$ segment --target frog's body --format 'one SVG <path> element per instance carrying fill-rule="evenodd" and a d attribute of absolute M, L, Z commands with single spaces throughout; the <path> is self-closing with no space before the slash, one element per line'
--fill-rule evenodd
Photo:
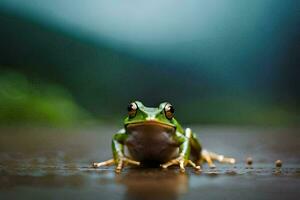
<path fill-rule="evenodd" d="M 129 125 L 126 130 L 128 134 L 128 138 L 125 142 L 126 147 L 127 147 L 130 154 L 133 159 L 138 160 L 145 163 L 154 163 L 158 162 L 163 163 L 178 155 L 178 146 L 173 139 L 175 134 L 175 129 L 172 127 L 163 127 L 155 123 L 141 123 L 143 124 Z"/>
<path fill-rule="evenodd" d="M 95 167 L 99 167 L 105 165 L 110 165 L 115 163 L 117 172 L 121 171 L 125 163 L 136 164 L 134 165 L 147 164 L 152 164 L 159 163 L 164 168 L 177 164 L 180 166 L 181 171 L 184 171 L 184 166 L 188 164 L 199 170 L 200 168 L 199 164 L 202 160 L 206 160 L 209 165 L 213 167 L 212 159 L 215 159 L 224 162 L 234 163 L 236 161 L 232 158 L 228 158 L 202 149 L 199 141 L 194 133 L 188 128 L 184 130 L 174 117 L 174 109 L 170 103 L 161 103 L 158 108 L 150 108 L 145 106 L 140 102 L 137 101 L 132 103 L 128 107 L 128 116 L 124 121 L 124 128 L 114 135 L 112 143 L 112 147 L 114 158 L 104 162 L 92 164 Z M 127 147 L 129 154 L 126 158 L 124 148 Z"/>

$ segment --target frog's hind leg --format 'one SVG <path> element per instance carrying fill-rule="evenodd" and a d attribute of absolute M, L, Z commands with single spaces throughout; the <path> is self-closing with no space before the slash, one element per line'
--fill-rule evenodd
<path fill-rule="evenodd" d="M 215 168 L 215 166 L 213 162 L 213 160 L 216 160 L 220 162 L 221 163 L 226 163 L 233 164 L 235 163 L 235 159 L 230 157 L 226 157 L 223 155 L 208 151 L 204 149 L 203 149 L 201 153 L 201 155 L 202 159 L 206 161 L 208 163 L 209 167 L 214 168 Z"/>
<path fill-rule="evenodd" d="M 224 163 L 235 164 L 235 159 L 231 157 L 226 157 L 223 155 L 212 152 L 208 152 L 212 159 L 215 160 L 219 161 L 220 163 Z"/>

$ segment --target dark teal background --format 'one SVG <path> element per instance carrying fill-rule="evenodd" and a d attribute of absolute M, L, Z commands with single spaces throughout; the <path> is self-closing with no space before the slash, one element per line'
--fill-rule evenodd
<path fill-rule="evenodd" d="M 295 125 L 299 124 L 299 104 L 300 100 L 299 79 L 299 3 L 295 1 L 268 0 L 243 2 L 231 1 L 136 1 L 125 2 L 113 1 L 42 1 L 1 0 L 0 5 L 0 63 L 1 67 L 0 120 L 1 124 L 14 123 L 25 123 L 68 124 L 87 119 L 99 121 L 120 121 L 126 113 L 126 105 L 133 100 L 140 100 L 149 106 L 155 106 L 164 101 L 169 101 L 175 106 L 177 118 L 185 123 L 216 124 Z"/>

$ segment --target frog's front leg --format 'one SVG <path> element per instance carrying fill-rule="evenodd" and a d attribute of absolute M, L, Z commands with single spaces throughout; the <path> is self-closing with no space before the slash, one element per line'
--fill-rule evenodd
<path fill-rule="evenodd" d="M 176 132 L 175 139 L 180 145 L 179 148 L 179 155 L 178 157 L 167 162 L 163 164 L 161 164 L 161 167 L 165 169 L 173 165 L 179 165 L 181 173 L 185 171 L 185 166 L 188 164 L 195 168 L 196 170 L 200 170 L 200 166 L 196 165 L 194 162 L 189 159 L 191 149 L 191 145 L 190 140 L 192 136 L 191 130 L 190 129 L 186 129 L 185 134 L 183 134 Z"/>
<path fill-rule="evenodd" d="M 115 164 L 116 166 L 115 170 L 116 172 L 120 172 L 126 163 L 127 164 L 140 165 L 140 162 L 127 158 L 124 154 L 124 143 L 126 140 L 128 136 L 128 135 L 123 132 L 118 132 L 120 133 L 115 134 L 112 140 L 112 148 L 113 156 L 114 158 L 103 162 L 97 163 L 93 163 L 93 167 L 109 166 L 110 165 Z"/>

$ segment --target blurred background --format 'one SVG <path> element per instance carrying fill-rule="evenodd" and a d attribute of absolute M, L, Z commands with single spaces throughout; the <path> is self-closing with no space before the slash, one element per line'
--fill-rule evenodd
<path fill-rule="evenodd" d="M 214 0 L 164 1 L 154 0 L 148 1 L 132 0 L 128 1 L 104 0 L 53 0 L 49 1 L 31 0 L 0 0 L 0 124 L 5 126 L 18 124 L 63 126 L 82 125 L 87 123 L 120 123 L 126 114 L 126 107 L 130 101 L 139 100 L 148 106 L 157 106 L 160 102 L 169 101 L 175 106 L 177 119 L 181 122 L 187 124 L 255 125 L 288 126 L 300 125 L 300 81 L 299 77 L 300 29 L 299 2 L 290 0 L 257 0 L 240 2 L 232 0 L 220 1 Z"/>
<path fill-rule="evenodd" d="M 199 194 L 207 199 L 282 199 L 295 199 L 299 198 L 300 172 L 300 68 L 300 3 L 295 0 L 255 0 L 247 1 L 225 0 L 28 0 L 0 0 L 0 199 L 100 199 L 199 199 Z M 115 175 L 113 166 L 94 169 L 91 164 L 111 158 L 111 137 L 122 126 L 122 122 L 127 113 L 127 105 L 133 100 L 140 100 L 147 106 L 158 106 L 161 102 L 168 101 L 174 105 L 176 118 L 185 127 L 189 126 L 201 139 L 204 148 L 235 158 L 237 162 L 235 166 L 216 163 L 217 169 L 211 169 L 204 163 L 202 173 L 195 173 L 192 168 L 187 167 L 187 174 L 179 174 L 177 166 L 167 171 L 154 168 L 145 169 L 128 167 L 119 175 Z M 274 166 L 278 160 L 283 164 L 282 169 Z M 253 167 L 245 163 L 251 158 Z"/>

